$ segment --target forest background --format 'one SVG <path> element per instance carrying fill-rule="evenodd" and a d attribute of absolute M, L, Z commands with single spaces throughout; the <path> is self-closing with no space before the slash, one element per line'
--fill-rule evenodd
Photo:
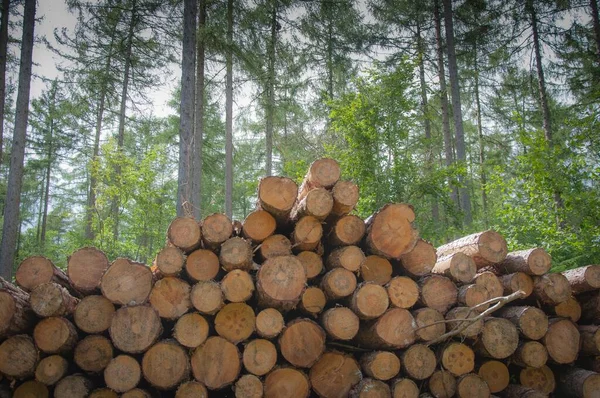
<path fill-rule="evenodd" d="M 462 235 L 493 227 L 505 236 L 511 250 L 542 246 L 553 256 L 554 271 L 600 262 L 600 24 L 597 0 L 182 0 L 65 0 L 66 16 L 49 20 L 35 13 L 36 0 L 2 0 L 0 30 L 0 205 L 3 210 L 1 274 L 8 277 L 22 258 L 36 254 L 47 256 L 63 268 L 74 249 L 91 244 L 105 251 L 110 258 L 127 257 L 149 264 L 164 242 L 167 225 L 177 215 L 193 215 L 198 219 L 219 211 L 241 221 L 254 208 L 258 181 L 263 175 L 287 175 L 300 182 L 311 161 L 325 155 L 339 160 L 345 178 L 354 180 L 362 190 L 356 213 L 365 218 L 387 202 L 413 203 L 421 235 L 437 245 Z M 31 75 L 31 51 L 52 51 L 56 65 L 36 65 Z M 43 89 L 29 95 L 26 77 Z M 41 25 L 55 27 L 47 36 L 34 31 Z"/>

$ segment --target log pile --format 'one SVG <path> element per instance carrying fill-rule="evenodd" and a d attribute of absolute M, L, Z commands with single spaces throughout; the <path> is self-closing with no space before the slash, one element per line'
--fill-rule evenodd
<path fill-rule="evenodd" d="M 550 273 L 551 259 L 542 248 L 509 252 L 503 236 L 492 230 L 476 233 L 438 247 L 419 237 L 412 205 L 389 203 L 365 220 L 350 214 L 359 198 L 357 185 L 340 179 L 340 166 L 330 158 L 314 161 L 300 186 L 286 177 L 266 177 L 259 182 L 257 208 L 239 225 L 221 214 L 210 215 L 201 222 L 188 218 L 176 218 L 169 226 L 166 245 L 158 252 L 152 267 L 120 257 L 111 262 L 100 250 L 86 246 L 68 257 L 66 273 L 44 257 L 31 257 L 20 263 L 14 284 L 0 279 L 0 395 L 19 397 L 224 397 L 455 397 L 599 397 L 600 388 L 600 265 L 591 265 L 560 273 Z"/>

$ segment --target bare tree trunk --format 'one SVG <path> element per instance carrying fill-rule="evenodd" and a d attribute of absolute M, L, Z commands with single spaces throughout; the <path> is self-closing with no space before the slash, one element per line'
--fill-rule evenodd
<path fill-rule="evenodd" d="M 2 14 L 0 18 L 0 165 L 2 164 L 3 152 L 3 143 L 4 121 L 6 87 L 6 68 L 7 56 L 8 34 L 8 26 L 9 14 L 10 0 L 2 0 Z"/>
<path fill-rule="evenodd" d="M 590 0 L 590 4 L 592 17 L 593 21 L 594 36 L 596 44 L 596 50 L 597 62 L 600 67 L 600 18 L 599 16 L 597 0 Z"/>
<path fill-rule="evenodd" d="M 54 120 L 56 89 L 56 80 L 54 80 L 52 88 L 52 92 L 51 103 L 49 109 L 50 118 L 49 123 L 49 135 L 47 143 L 47 160 L 45 181 L 44 204 L 42 217 L 42 221 L 40 239 L 42 246 L 45 245 L 46 239 L 47 219 L 48 215 L 49 197 L 52 165 L 53 151 Z"/>
<path fill-rule="evenodd" d="M 37 222 L 36 235 L 36 243 L 40 245 L 41 222 L 42 218 L 43 209 L 44 203 L 45 183 L 45 179 L 42 179 L 41 184 L 39 195 L 40 200 L 39 203 Z"/>
<path fill-rule="evenodd" d="M 194 155 L 193 164 L 194 186 L 192 194 L 192 201 L 194 205 L 194 217 L 201 220 L 202 198 L 203 139 L 204 131 L 204 93 L 205 77 L 204 73 L 205 61 L 205 48 L 204 29 L 206 25 L 206 0 L 198 0 L 198 33 L 196 55 L 197 62 L 196 67 L 196 100 L 194 116 L 195 116 L 194 135 Z"/>
<path fill-rule="evenodd" d="M 268 44 L 268 68 L 267 93 L 266 124 L 266 163 L 265 172 L 266 176 L 270 176 L 272 172 L 273 132 L 275 101 L 274 95 L 275 87 L 275 49 L 277 37 L 277 0 L 272 0 L 271 20 L 270 33 L 271 33 L 270 40 Z"/>
<path fill-rule="evenodd" d="M 227 5 L 227 41 L 228 47 L 226 57 L 226 173 L 225 180 L 225 213 L 231 220 L 232 216 L 233 173 L 233 141 L 232 137 L 233 129 L 232 123 L 233 109 L 233 80 L 232 76 L 233 60 L 233 0 L 228 0 Z"/>
<path fill-rule="evenodd" d="M 446 41 L 447 47 L 449 73 L 452 95 L 453 116 L 455 128 L 456 140 L 456 149 L 458 161 L 466 163 L 466 156 L 462 115 L 460 92 L 460 88 L 458 76 L 458 70 L 455 49 L 453 25 L 452 4 L 452 0 L 443 0 Z M 464 216 L 464 221 L 468 226 L 472 223 L 471 205 L 470 196 L 467 187 L 464 186 L 466 182 L 460 173 L 458 177 L 461 186 L 459 189 L 461 206 Z"/>
<path fill-rule="evenodd" d="M 486 188 L 487 182 L 485 166 L 485 150 L 483 136 L 481 106 L 479 88 L 479 72 L 478 61 L 477 42 L 475 42 L 473 51 L 474 55 L 475 86 L 474 88 L 475 92 L 476 106 L 477 122 L 479 146 L 479 159 L 480 167 L 481 189 L 483 212 L 483 218 L 486 226 L 487 224 L 487 197 Z"/>
<path fill-rule="evenodd" d="M 24 157 L 29 109 L 29 102 L 32 66 L 32 57 L 36 6 L 36 0 L 25 0 L 20 60 L 18 93 L 17 96 L 15 123 L 6 198 L 4 212 L 4 220 L 0 250 L 0 276 L 7 280 L 11 280 L 14 265 L 15 255 L 20 223 L 19 217 L 20 211 L 20 201 L 24 164 Z"/>

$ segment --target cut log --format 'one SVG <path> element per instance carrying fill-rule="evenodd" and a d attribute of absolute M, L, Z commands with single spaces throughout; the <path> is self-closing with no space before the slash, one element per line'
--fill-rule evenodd
<path fill-rule="evenodd" d="M 98 290 L 102 276 L 109 266 L 109 262 L 105 254 L 101 251 L 92 247 L 86 247 L 76 251 L 68 257 L 67 274 L 73 288 L 85 294 L 90 294 Z"/>
<path fill-rule="evenodd" d="M 312 286 L 307 288 L 302 294 L 298 307 L 302 312 L 310 316 L 317 317 L 324 309 L 327 303 L 326 297 L 324 293 L 321 289 L 317 287 Z"/>
<path fill-rule="evenodd" d="M 479 375 L 471 373 L 471 374 L 464 375 L 457 380 L 457 390 L 456 394 L 457 398 L 490 398 L 490 389 L 485 381 Z"/>
<path fill-rule="evenodd" d="M 355 245 L 359 244 L 366 231 L 366 226 L 364 221 L 359 217 L 355 215 L 345 215 L 336 220 L 332 226 L 328 236 L 329 244 L 333 247 Z"/>
<path fill-rule="evenodd" d="M 428 388 L 432 396 L 438 398 L 450 398 L 454 396 L 456 392 L 456 379 L 450 372 L 442 370 L 438 370 L 433 373 L 428 382 Z"/>
<path fill-rule="evenodd" d="M 323 232 L 321 221 L 314 217 L 310 216 L 304 216 L 295 224 L 291 239 L 292 247 L 295 252 L 306 251 L 312 251 L 316 250 L 320 243 Z"/>
<path fill-rule="evenodd" d="M 480 334 L 483 328 L 483 320 L 471 321 L 470 319 L 474 318 L 479 314 L 469 308 L 470 307 L 455 307 L 446 314 L 445 318 L 447 321 L 456 320 L 456 322 L 448 322 L 447 325 L 449 331 L 451 331 L 462 326 L 464 322 L 468 322 L 469 326 L 461 332 L 459 334 L 460 337 L 474 339 Z"/>
<path fill-rule="evenodd" d="M 398 308 L 392 308 L 379 318 L 375 320 L 365 323 L 365 327 L 360 329 L 356 337 L 357 341 L 368 348 L 377 349 L 384 349 L 388 348 L 397 349 L 406 348 L 415 342 L 416 338 L 415 332 L 416 324 L 414 319 L 408 310 Z"/>
<path fill-rule="evenodd" d="M 116 348 L 127 353 L 140 353 L 146 351 L 158 338 L 162 332 L 162 326 L 159 315 L 155 309 L 148 305 L 139 305 L 141 306 L 123 307 L 116 311 L 109 329 L 111 340 Z"/>
<path fill-rule="evenodd" d="M 253 375 L 262 376 L 270 372 L 277 362 L 277 350 L 274 344 L 267 340 L 263 339 L 255 339 L 247 343 L 244 348 L 243 357 L 243 363 L 246 370 Z"/>
<path fill-rule="evenodd" d="M 265 239 L 274 234 L 276 227 L 276 220 L 271 214 L 263 210 L 255 210 L 247 216 L 243 223 L 242 236 L 255 244 L 259 244 L 265 240 Z"/>
<path fill-rule="evenodd" d="M 35 379 L 44 384 L 50 386 L 55 384 L 67 374 L 69 364 L 66 359 L 58 355 L 51 355 L 42 359 L 38 364 L 35 370 Z"/>
<path fill-rule="evenodd" d="M 389 303 L 389 299 L 388 294 L 385 288 L 371 282 L 366 282 L 359 285 L 355 290 L 349 300 L 349 306 L 360 319 L 365 320 L 374 319 L 379 317 L 388 309 Z"/>
<path fill-rule="evenodd" d="M 219 284 L 213 281 L 200 281 L 194 285 L 190 293 L 190 299 L 194 308 L 202 314 L 213 315 L 217 313 L 224 305 L 224 296 L 221 288 Z"/>
<path fill-rule="evenodd" d="M 136 359 L 127 355 L 119 355 L 111 360 L 104 371 L 104 379 L 107 386 L 108 387 L 117 392 L 122 393 L 135 388 L 139 384 L 141 377 L 141 367 Z"/>
<path fill-rule="evenodd" d="M 411 279 L 407 277 L 400 276 L 392 278 L 386 285 L 386 288 L 391 306 L 395 307 L 409 309 L 417 303 L 420 294 L 418 284 Z"/>
<path fill-rule="evenodd" d="M 168 227 L 167 236 L 170 243 L 183 251 L 183 252 L 188 253 L 200 247 L 202 235 L 199 223 L 192 218 L 186 217 L 178 217 L 173 220 Z"/>
<path fill-rule="evenodd" d="M 440 274 L 449 278 L 456 283 L 468 283 L 472 281 L 475 276 L 478 268 L 472 258 L 461 252 L 457 252 L 441 258 L 438 258 L 436 263 L 430 272 L 437 274 Z"/>
<path fill-rule="evenodd" d="M 269 339 L 277 337 L 282 330 L 284 326 L 284 320 L 282 314 L 277 310 L 273 308 L 267 308 L 258 313 L 256 317 L 256 331 L 259 336 L 264 338 Z"/>
<path fill-rule="evenodd" d="M 39 353 L 31 337 L 26 335 L 17 335 L 7 338 L 0 346 L 0 371 L 2 374 L 12 378 L 21 379 L 31 376 L 35 372 L 36 366 L 39 360 Z"/>
<path fill-rule="evenodd" d="M 203 281 L 208 281 L 214 279 L 217 275 L 220 269 L 219 259 L 216 254 L 209 250 L 203 249 L 199 249 L 190 253 L 187 258 L 185 264 L 186 273 L 194 282 Z"/>
<path fill-rule="evenodd" d="M 280 256 L 288 256 L 292 254 L 292 247 L 291 243 L 289 239 L 283 235 L 275 234 L 265 239 L 259 246 L 258 253 L 263 262 L 268 259 Z"/>
<path fill-rule="evenodd" d="M 217 336 L 213 336 L 208 338 L 206 342 L 195 350 L 191 358 L 191 365 L 194 378 L 205 385 L 209 390 L 218 390 L 231 384 L 238 378 L 241 368 L 240 354 L 236 346 L 225 339 Z"/>
<path fill-rule="evenodd" d="M 256 278 L 256 282 L 257 294 L 259 306 L 276 308 L 282 311 L 287 311 L 293 309 L 299 301 L 307 281 L 306 274 L 302 265 L 296 257 L 292 256 L 281 256 L 267 259 L 258 272 Z"/>
<path fill-rule="evenodd" d="M 383 286 L 391 281 L 393 270 L 391 263 L 383 257 L 375 255 L 371 255 L 366 257 L 360 268 L 360 275 L 365 282 L 373 282 Z"/>
<path fill-rule="evenodd" d="M 236 344 L 247 339 L 255 330 L 255 316 L 253 308 L 244 303 L 231 303 L 224 306 L 217 314 L 214 322 L 216 332 L 222 337 Z"/>
<path fill-rule="evenodd" d="M 454 241 L 448 243 L 437 248 L 437 253 L 438 257 L 443 257 L 454 253 L 461 252 L 473 258 L 476 264 L 478 269 L 500 263 L 506 258 L 508 252 L 507 248 L 507 244 L 504 238 L 498 233 L 492 230 L 488 230 L 463 237 Z"/>
<path fill-rule="evenodd" d="M 600 317 L 600 292 L 595 292 L 594 294 L 586 296 L 586 297 L 581 299 L 582 310 L 581 321 L 591 323 L 595 323 Z"/>
<path fill-rule="evenodd" d="M 236 398 L 262 398 L 264 393 L 263 384 L 261 380 L 256 376 L 251 374 L 247 374 L 240 377 L 233 388 Z M 195 394 L 194 397 L 198 397 Z"/>
<path fill-rule="evenodd" d="M 73 374 L 65 377 L 57 383 L 54 392 L 54 398 L 87 398 L 93 388 L 93 383 L 87 378 L 79 374 Z"/>
<path fill-rule="evenodd" d="M 534 284 L 534 294 L 536 298 L 544 304 L 549 305 L 556 305 L 567 300 L 571 297 L 571 288 L 566 277 L 561 274 L 555 273 L 540 276 L 536 276 L 533 278 Z"/>
<path fill-rule="evenodd" d="M 574 322 L 578 322 L 581 317 L 582 313 L 582 308 L 578 301 L 572 296 L 567 300 L 554 306 L 550 306 L 549 312 L 559 317 L 563 317 L 571 319 Z"/>
<path fill-rule="evenodd" d="M 344 268 L 352 272 L 358 272 L 365 261 L 365 255 L 359 247 L 355 246 L 343 246 L 332 251 L 327 258 L 326 264 L 328 269 L 330 270 L 334 268 Z"/>
<path fill-rule="evenodd" d="M 580 334 L 575 324 L 570 320 L 558 318 L 549 319 L 549 325 L 548 330 L 542 341 L 547 348 L 550 359 L 559 364 L 568 364 L 574 362 L 577 358 L 580 347 Z"/>
<path fill-rule="evenodd" d="M 209 332 L 209 325 L 203 316 L 197 313 L 188 313 L 179 318 L 176 323 L 173 330 L 173 337 L 183 346 L 189 348 L 195 348 L 202 344 L 207 339 Z"/>
<path fill-rule="evenodd" d="M 102 277 L 100 286 L 103 295 L 115 304 L 122 305 L 131 305 L 142 304 L 147 301 L 153 286 L 153 276 L 150 268 L 141 263 L 134 262 L 128 259 L 120 258 L 114 261 Z"/>
<path fill-rule="evenodd" d="M 278 368 L 267 375 L 264 382 L 264 398 L 307 398 L 310 393 L 310 384 L 306 375 L 299 370 L 291 368 Z"/>
<path fill-rule="evenodd" d="M 519 380 L 520 384 L 525 387 L 532 388 L 547 394 L 554 392 L 556 385 L 554 374 L 550 368 L 544 365 L 540 368 L 526 368 L 520 371 Z"/>
<path fill-rule="evenodd" d="M 144 354 L 141 366 L 144 377 L 151 385 L 162 390 L 172 389 L 188 377 L 190 370 L 189 358 L 185 350 L 175 342 L 170 340 L 165 340 L 154 345 Z"/>
<path fill-rule="evenodd" d="M 405 372 L 411 379 L 422 380 L 429 378 L 434 372 L 436 368 L 437 360 L 433 351 L 425 345 L 421 344 L 414 344 L 407 349 L 401 356 L 403 367 Z"/>
<path fill-rule="evenodd" d="M 600 356 L 600 326 L 596 325 L 579 325 L 578 328 L 580 335 L 582 343 L 581 350 L 581 355 L 589 355 Z"/>
<path fill-rule="evenodd" d="M 225 299 L 231 302 L 244 302 L 251 299 L 255 289 L 253 278 L 248 272 L 240 269 L 236 269 L 227 273 L 221 281 L 221 287 Z"/>
<path fill-rule="evenodd" d="M 495 267 L 505 274 L 517 272 L 523 272 L 531 276 L 540 276 L 545 274 L 551 269 L 551 258 L 543 248 L 534 248 L 530 249 L 512 252 L 507 254 L 506 258 Z"/>
<path fill-rule="evenodd" d="M 302 200 L 311 190 L 318 188 L 329 188 L 333 187 L 340 177 L 341 173 L 340 167 L 337 161 L 327 158 L 322 158 L 313 162 L 310 166 L 298 191 L 298 201 Z"/>
<path fill-rule="evenodd" d="M 151 394 L 144 390 L 139 388 L 135 388 L 135 389 L 130 390 L 121 395 L 121 398 L 152 398 Z"/>
<path fill-rule="evenodd" d="M 157 310 L 160 317 L 165 319 L 174 320 L 180 317 L 188 311 L 192 306 L 190 296 L 190 292 L 191 288 L 189 284 L 183 280 L 175 277 L 166 277 L 156 282 L 152 289 L 149 298 L 149 303 Z"/>
<path fill-rule="evenodd" d="M 351 398 L 391 398 L 391 391 L 389 386 L 385 383 L 381 381 L 373 379 L 365 378 L 351 390 L 349 396 Z"/>
<path fill-rule="evenodd" d="M 25 382 L 18 387 L 14 391 L 13 398 L 45 398 L 49 397 L 49 393 L 48 389 L 46 385 L 38 381 L 34 380 L 30 380 Z"/>
<path fill-rule="evenodd" d="M 175 395 L 175 398 L 208 398 L 208 391 L 204 385 L 195 381 L 189 381 L 181 384 L 178 388 Z"/>
<path fill-rule="evenodd" d="M 535 340 L 539 340 L 546 334 L 548 327 L 548 318 L 544 312 L 538 308 L 526 306 L 516 306 L 512 307 L 504 307 L 495 312 L 495 316 L 507 319 L 514 324 L 522 335 L 528 339 Z"/>
<path fill-rule="evenodd" d="M 36 321 L 35 316 L 31 309 L 29 301 L 30 298 L 28 293 L 6 281 L 0 277 L 0 339 L 9 336 L 30 331 Z"/>
<path fill-rule="evenodd" d="M 559 376 L 561 396 L 571 398 L 596 398 L 600 393 L 600 374 L 588 370 L 572 367 L 570 367 L 560 371 Z"/>
<path fill-rule="evenodd" d="M 397 355 L 392 352 L 386 351 L 377 351 L 368 353 L 362 356 L 360 360 L 360 364 L 363 371 L 366 375 L 375 379 L 385 381 L 389 380 L 397 376 L 400 372 L 401 362 Z"/>
<path fill-rule="evenodd" d="M 338 300 L 350 296 L 355 291 L 357 284 L 356 276 L 351 272 L 343 268 L 335 268 L 325 274 L 321 282 L 321 287 L 325 294 L 329 300 Z"/>
<path fill-rule="evenodd" d="M 65 318 L 59 317 L 49 317 L 40 321 L 36 326 L 33 333 L 33 337 L 37 347 L 42 351 L 48 354 L 61 354 L 69 352 L 74 348 L 78 338 L 76 328 L 70 321 Z"/>
<path fill-rule="evenodd" d="M 416 277 L 424 276 L 430 273 L 436 264 L 437 260 L 436 248 L 429 242 L 420 238 L 414 247 L 411 251 L 400 256 L 400 260 L 403 268 L 407 274 Z"/>
<path fill-rule="evenodd" d="M 548 394 L 531 388 L 520 385 L 514 384 L 509 384 L 505 390 L 504 389 L 503 396 L 506 398 L 548 398 Z"/>
<path fill-rule="evenodd" d="M 110 327 L 115 310 L 114 306 L 108 299 L 103 296 L 97 295 L 91 295 L 83 298 L 76 307 L 74 314 L 74 321 L 78 328 L 85 332 L 90 334 L 101 333 L 105 331 Z"/>
<path fill-rule="evenodd" d="M 307 279 L 312 279 L 320 275 L 323 270 L 323 262 L 322 257 L 318 254 L 314 252 L 310 251 L 301 251 L 297 256 L 298 260 L 302 263 L 306 273 Z"/>
<path fill-rule="evenodd" d="M 458 301 L 459 305 L 470 307 L 474 307 L 490 299 L 488 291 L 484 286 L 475 284 L 461 286 L 458 290 Z M 476 311 L 481 312 L 485 311 L 490 305 L 486 304 L 478 307 Z"/>
<path fill-rule="evenodd" d="M 346 180 L 340 180 L 333 186 L 332 190 L 333 206 L 331 212 L 332 216 L 336 217 L 340 217 L 349 213 L 354 209 L 359 199 L 359 187 L 353 182 Z"/>
<path fill-rule="evenodd" d="M 278 340 L 281 353 L 284 358 L 291 364 L 296 367 L 309 368 L 320 358 L 325 349 L 325 341 L 326 337 L 325 332 L 319 325 L 312 321 L 307 319 L 296 319 L 286 325 Z"/>
<path fill-rule="evenodd" d="M 518 291 L 523 291 L 525 294 L 525 298 L 531 295 L 533 291 L 533 279 L 528 275 L 522 272 L 518 272 L 510 274 L 505 275 L 498 277 L 503 286 L 505 296 L 509 295 Z"/>
<path fill-rule="evenodd" d="M 119 397 L 117 393 L 107 388 L 101 388 L 99 389 L 93 390 L 89 396 L 89 398 L 117 398 Z"/>
<path fill-rule="evenodd" d="M 573 269 L 562 272 L 562 273 L 567 279 L 575 296 L 585 292 L 594 291 L 600 289 L 600 265 L 590 265 Z"/>
<path fill-rule="evenodd" d="M 484 322 L 484 326 L 481 333 L 481 337 L 477 342 L 475 347 L 478 352 L 485 357 L 497 359 L 502 359 L 507 358 L 513 354 L 517 348 L 519 340 L 519 335 L 516 326 L 508 320 L 500 318 L 487 318 Z"/>
<path fill-rule="evenodd" d="M 409 379 L 405 378 L 400 378 L 395 380 L 391 383 L 392 397 L 395 398 L 419 398 L 419 389 L 415 382 Z"/>
<path fill-rule="evenodd" d="M 202 240 L 204 247 L 210 250 L 216 250 L 227 240 L 232 236 L 233 232 L 232 221 L 224 214 L 216 213 L 208 216 L 202 221 L 201 230 Z"/>
<path fill-rule="evenodd" d="M 361 374 L 359 366 L 356 360 L 351 356 L 346 354 L 335 352 L 326 352 L 311 369 L 309 375 L 311 384 L 314 391 L 321 397 L 342 398 L 347 397 L 353 386 L 359 383 L 361 379 Z"/>
<path fill-rule="evenodd" d="M 366 223 L 367 227 L 366 236 L 366 246 L 371 253 L 391 259 L 399 259 L 402 255 L 411 251 L 417 243 L 418 237 L 418 232 L 414 229 L 413 224 L 415 217 L 414 209 L 411 205 L 400 203 L 395 203 L 386 205 L 367 219 Z"/>
<path fill-rule="evenodd" d="M 442 348 L 441 359 L 441 363 L 444 369 L 445 369 L 455 376 L 460 376 L 472 372 L 474 368 L 474 358 L 475 356 L 473 350 L 468 346 L 464 344 L 456 342 L 452 342 Z"/>
<path fill-rule="evenodd" d="M 186 261 L 186 256 L 180 249 L 175 246 L 166 246 L 158 252 L 154 261 L 154 265 L 156 268 L 158 276 L 162 277 L 165 276 L 178 276 L 181 272 Z"/>
<path fill-rule="evenodd" d="M 48 258 L 41 256 L 31 256 L 22 261 L 18 267 L 15 274 L 15 281 L 17 285 L 27 292 L 31 291 L 38 286 L 42 284 L 52 282 L 57 283 L 66 288 L 69 289 L 71 288 L 68 278 L 63 270 L 56 267 Z"/>
<path fill-rule="evenodd" d="M 438 311 L 432 308 L 426 307 L 412 312 L 412 314 L 415 319 L 417 328 L 415 332 L 418 339 L 425 342 L 433 340 L 441 336 L 446 332 L 446 328 L 445 324 L 440 322 L 444 321 L 444 316 Z"/>
<path fill-rule="evenodd" d="M 74 362 L 83 370 L 87 372 L 96 373 L 103 371 L 107 366 L 113 357 L 113 347 L 109 339 L 100 335 L 90 335 L 79 341 L 74 350 Z"/>
<path fill-rule="evenodd" d="M 298 201 L 292 210 L 290 216 L 291 220 L 296 221 L 305 216 L 312 216 L 321 221 L 325 220 L 330 213 L 333 207 L 333 198 L 331 193 L 327 190 L 323 188 L 317 188 L 308 192 L 302 200 Z"/>
<path fill-rule="evenodd" d="M 244 239 L 239 237 L 234 237 L 225 241 L 220 247 L 219 260 L 222 268 L 229 272 L 235 269 L 250 270 L 253 264 L 252 257 L 253 255 L 252 248 L 248 242 Z"/>
<path fill-rule="evenodd" d="M 421 305 L 432 308 L 444 314 L 453 306 L 457 303 L 458 290 L 453 282 L 449 279 L 440 275 L 432 275 L 424 278 L 419 281 L 421 293 L 419 301 Z"/>
<path fill-rule="evenodd" d="M 360 320 L 353 311 L 348 308 L 336 306 L 336 307 L 326 310 L 321 317 L 321 323 L 329 336 L 335 340 L 341 340 L 343 341 L 350 340 L 355 337 L 359 330 L 360 324 Z"/>
<path fill-rule="evenodd" d="M 485 287 L 488 293 L 490 299 L 503 296 L 504 288 L 498 277 L 492 272 L 488 271 L 477 274 L 474 279 L 474 283 L 481 286 Z"/>
<path fill-rule="evenodd" d="M 492 360 L 484 362 L 479 368 L 478 374 L 487 384 L 491 393 L 497 393 L 503 391 L 508 386 L 510 379 L 509 371 L 506 365 L 499 361 Z"/>
<path fill-rule="evenodd" d="M 511 362 L 517 366 L 539 368 L 545 365 L 548 359 L 548 353 L 544 345 L 536 341 L 521 341 L 517 349 L 511 358 Z"/>
<path fill-rule="evenodd" d="M 260 180 L 258 187 L 258 202 L 261 209 L 267 211 L 276 219 L 277 223 L 286 224 L 292 209 L 295 203 L 298 192 L 298 187 L 296 183 L 289 178 L 285 177 L 268 176 Z"/>

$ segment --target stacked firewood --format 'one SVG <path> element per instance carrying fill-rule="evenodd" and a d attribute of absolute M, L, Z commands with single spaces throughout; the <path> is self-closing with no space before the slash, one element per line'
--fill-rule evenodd
<path fill-rule="evenodd" d="M 503 236 L 490 230 L 467 236 L 437 248 L 417 235 L 413 207 L 400 203 L 388 204 L 366 220 L 351 214 L 360 196 L 356 184 L 340 179 L 340 166 L 332 159 L 321 159 L 313 163 L 300 187 L 288 177 L 266 177 L 259 182 L 257 209 L 242 222 L 232 222 L 224 214 L 212 214 L 200 222 L 190 218 L 175 218 L 167 231 L 167 244 L 157 255 L 152 268 L 121 257 L 110 262 L 102 251 L 89 247 L 75 251 L 67 260 L 66 274 L 44 257 L 30 257 L 20 264 L 13 284 L 0 279 L 0 372 L 5 395 L 19 397 L 188 397 L 224 396 L 247 397 L 448 397 L 473 398 L 497 395 L 505 397 L 599 397 L 600 388 L 600 264 L 550 274 L 551 258 L 541 247 L 509 253 Z"/>

